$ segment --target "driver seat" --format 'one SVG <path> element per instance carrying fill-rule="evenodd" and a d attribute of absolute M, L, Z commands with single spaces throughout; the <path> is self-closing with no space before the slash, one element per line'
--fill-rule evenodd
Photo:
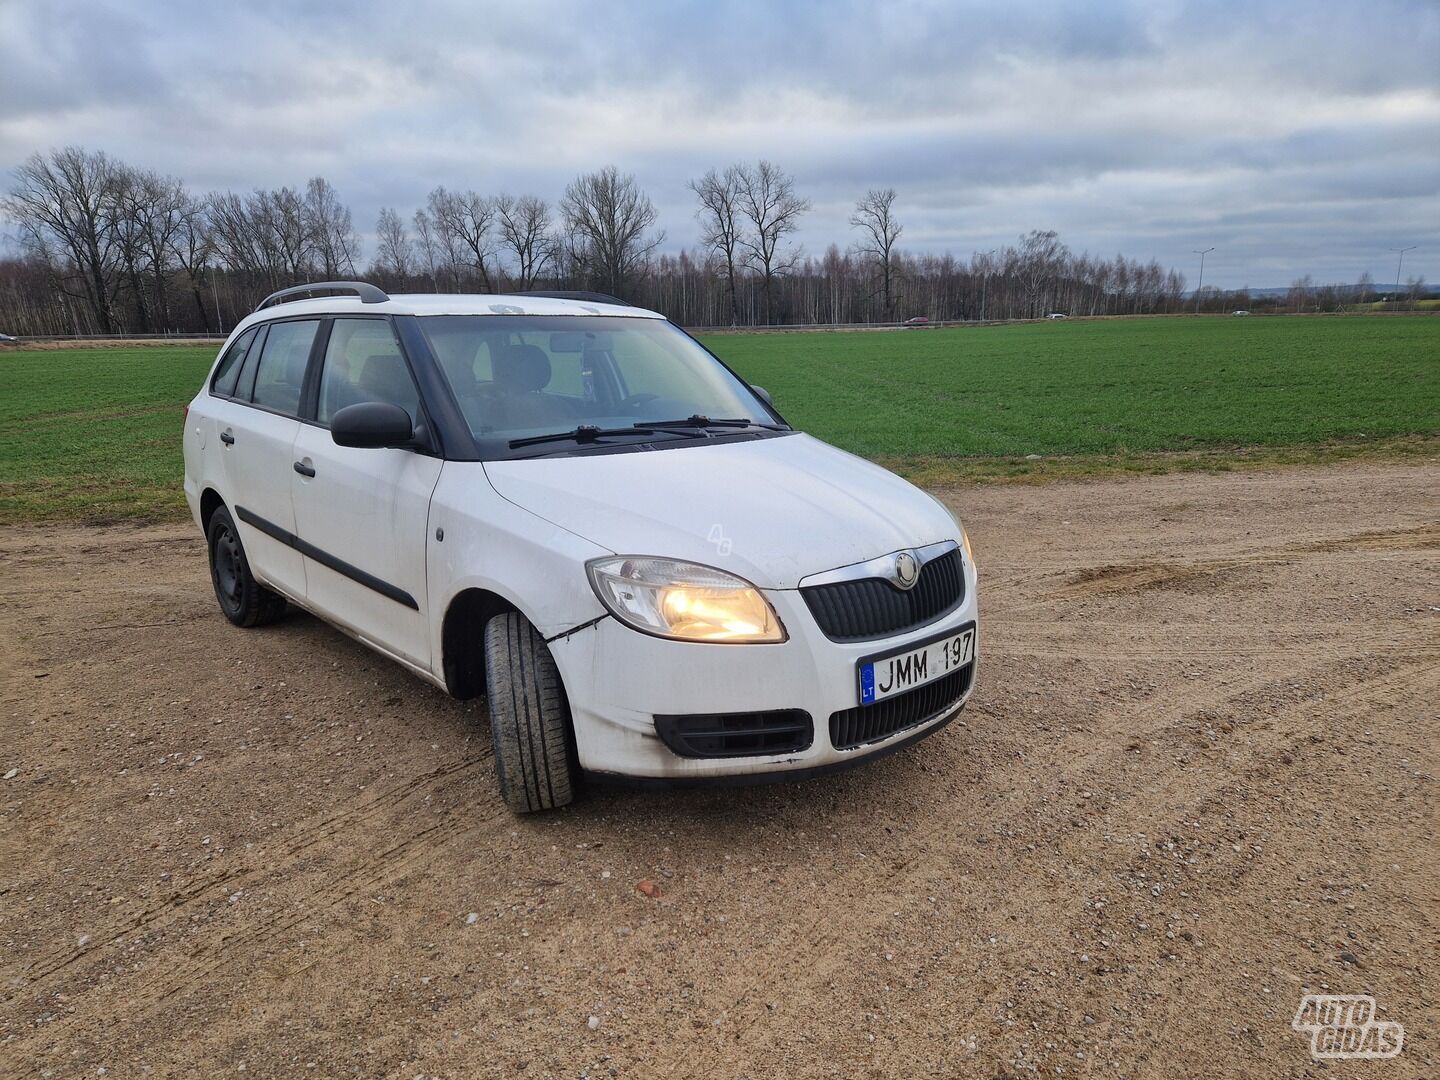
<path fill-rule="evenodd" d="M 531 344 L 511 344 L 498 352 L 494 359 L 493 378 L 486 406 L 494 428 L 502 431 L 550 426 L 567 423 L 575 419 L 574 411 L 565 399 L 544 393 L 544 388 L 551 382 L 552 372 L 549 358 L 541 347 Z"/>

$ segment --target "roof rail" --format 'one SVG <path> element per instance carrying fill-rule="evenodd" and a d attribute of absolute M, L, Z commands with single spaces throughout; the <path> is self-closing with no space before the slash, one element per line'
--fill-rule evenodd
<path fill-rule="evenodd" d="M 513 295 L 561 299 L 566 300 L 585 301 L 623 306 L 634 306 L 628 302 L 608 294 L 592 291 L 542 290 L 528 290 L 511 294 Z"/>
<path fill-rule="evenodd" d="M 390 298 L 387 294 L 377 287 L 369 283 L 356 281 L 333 281 L 310 283 L 283 289 L 273 293 L 260 302 L 255 309 L 257 312 L 273 304 L 285 302 L 302 295 L 320 291 L 333 292 L 342 291 L 355 293 L 362 302 L 367 304 L 387 302 Z"/>

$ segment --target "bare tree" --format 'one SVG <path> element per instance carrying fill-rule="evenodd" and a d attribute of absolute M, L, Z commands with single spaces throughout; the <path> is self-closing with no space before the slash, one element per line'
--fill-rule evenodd
<path fill-rule="evenodd" d="M 437 269 L 440 261 L 441 247 L 430 215 L 423 208 L 416 211 L 413 218 L 416 234 L 416 247 L 423 262 L 430 281 L 432 290 L 438 291 Z"/>
<path fill-rule="evenodd" d="M 645 267 L 650 255 L 663 240 L 664 232 L 650 232 L 658 216 L 653 203 L 639 188 L 633 175 L 621 175 L 613 165 L 596 172 L 580 176 L 567 186 L 560 207 L 567 228 L 572 253 L 584 273 L 605 292 L 625 297 Z"/>
<path fill-rule="evenodd" d="M 750 231 L 741 234 L 740 243 L 746 254 L 746 260 L 760 273 L 764 305 L 765 322 L 774 320 L 773 288 L 775 279 L 793 269 L 800 257 L 798 249 L 782 251 L 784 240 L 797 229 L 800 216 L 811 208 L 811 202 L 795 193 L 793 178 L 770 162 L 762 160 L 753 168 L 741 168 L 740 208 L 751 226 Z"/>
<path fill-rule="evenodd" d="M 175 242 L 191 206 L 191 200 L 182 183 L 173 177 L 163 177 L 153 172 L 124 169 L 118 191 L 122 257 L 125 263 L 143 326 L 163 329 L 172 326 L 167 287 L 175 267 Z"/>
<path fill-rule="evenodd" d="M 1369 271 L 1364 271 L 1354 287 L 1354 301 L 1357 305 L 1366 303 L 1371 295 L 1375 292 L 1374 280 Z"/>
<path fill-rule="evenodd" d="M 870 189 L 857 203 L 855 211 L 849 219 L 851 225 L 861 230 L 861 239 L 856 245 L 857 251 L 872 260 L 881 279 L 886 319 L 893 322 L 895 318 L 894 275 L 894 248 L 903 228 L 894 216 L 894 203 L 898 193 L 894 188 Z"/>
<path fill-rule="evenodd" d="M 340 200 L 334 188 L 325 178 L 316 176 L 308 181 L 303 206 L 304 223 L 308 231 L 320 272 L 327 281 L 354 275 L 356 262 L 359 258 L 359 242 L 353 227 L 351 212 Z"/>
<path fill-rule="evenodd" d="M 376 255 L 376 265 L 383 271 L 399 279 L 402 283 L 412 274 L 414 250 L 403 221 L 397 212 L 390 208 L 382 208 L 377 222 L 376 235 L 377 248 Z"/>
<path fill-rule="evenodd" d="M 517 266 L 517 287 L 522 290 L 532 288 L 545 267 L 555 256 L 550 234 L 552 226 L 549 206 L 541 199 L 531 196 L 514 197 L 503 193 L 495 199 L 494 204 L 499 221 L 499 232 L 502 243 L 515 258 Z"/>
<path fill-rule="evenodd" d="M 114 303 L 120 282 L 120 239 L 117 228 L 117 198 L 122 168 L 102 153 L 89 153 L 80 147 L 68 147 L 45 155 L 35 154 L 15 171 L 16 184 L 0 205 L 17 224 L 23 236 L 39 251 L 60 253 L 74 266 L 81 285 L 81 293 L 103 333 L 112 333 L 116 329 Z"/>
<path fill-rule="evenodd" d="M 702 227 L 702 241 L 720 260 L 729 302 L 732 326 L 739 322 L 737 275 L 742 258 L 740 233 L 741 227 L 740 197 L 745 180 L 742 166 L 733 165 L 720 172 L 713 168 L 698 180 L 691 181 L 689 186 L 701 203 L 697 215 Z"/>
<path fill-rule="evenodd" d="M 215 251 L 203 202 L 187 192 L 180 213 L 179 223 L 171 241 L 173 258 L 186 277 L 202 329 L 209 333 L 210 325 L 202 290 L 202 281 Z M 217 299 L 216 320 L 217 330 L 223 325 Z"/>
<path fill-rule="evenodd" d="M 1033 230 L 1020 238 L 1018 276 L 1027 301 L 1027 317 L 1038 317 L 1041 312 L 1040 299 L 1047 289 L 1052 291 L 1064 262 L 1069 258 L 1069 252 L 1054 230 Z M 1121 290 L 1128 292 L 1131 274 L 1127 274 Z"/>
<path fill-rule="evenodd" d="M 442 186 L 433 190 L 428 199 L 428 208 L 441 242 L 455 267 L 467 265 L 477 273 L 487 292 L 495 291 L 490 269 L 494 251 L 492 232 L 496 212 L 493 201 L 472 191 L 449 192 Z"/>

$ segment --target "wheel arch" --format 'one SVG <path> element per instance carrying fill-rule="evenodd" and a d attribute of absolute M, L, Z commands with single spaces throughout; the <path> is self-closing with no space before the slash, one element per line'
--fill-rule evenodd
<path fill-rule="evenodd" d="M 478 587 L 470 587 L 459 592 L 449 601 L 442 623 L 441 646 L 442 670 L 448 692 L 457 699 L 466 700 L 482 695 L 485 690 L 485 660 L 482 636 L 486 623 L 497 614 L 513 611 L 525 615 L 514 603 L 497 593 Z"/>
<path fill-rule="evenodd" d="M 206 487 L 203 491 L 200 498 L 200 520 L 202 531 L 208 534 L 210 520 L 215 510 L 225 505 L 224 500 L 213 487 Z"/>

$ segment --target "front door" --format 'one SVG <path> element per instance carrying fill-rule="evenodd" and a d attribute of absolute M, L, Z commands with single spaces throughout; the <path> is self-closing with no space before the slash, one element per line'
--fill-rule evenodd
<path fill-rule="evenodd" d="M 312 608 L 383 648 L 429 670 L 431 666 L 426 577 L 429 502 L 443 463 L 438 457 L 404 449 L 360 449 L 335 445 L 328 424 L 340 407 L 366 401 L 386 401 L 403 407 L 416 422 L 422 416 L 416 387 L 388 319 L 336 317 L 333 322 L 320 373 L 315 423 L 301 425 L 293 449 L 292 491 L 300 549 L 306 556 L 307 602 Z"/>

